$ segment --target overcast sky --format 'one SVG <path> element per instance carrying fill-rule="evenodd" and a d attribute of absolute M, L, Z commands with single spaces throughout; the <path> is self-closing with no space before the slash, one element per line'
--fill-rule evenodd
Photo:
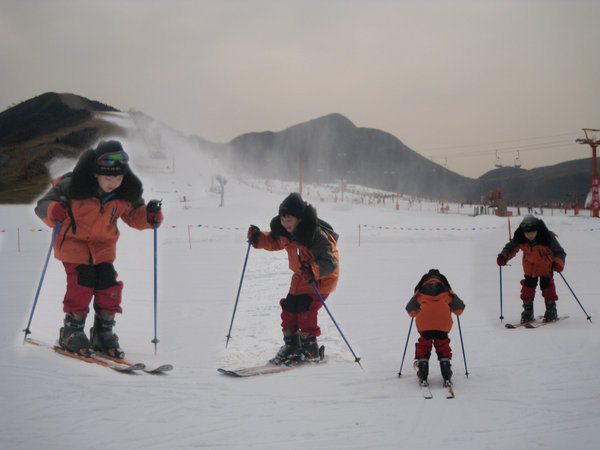
<path fill-rule="evenodd" d="M 375 128 L 391 133 L 417 152 L 464 175 L 476 177 L 493 168 L 497 158 L 505 165 L 513 165 L 517 156 L 525 169 L 591 156 L 590 146 L 573 143 L 584 127 L 600 128 L 600 0 L 319 0 L 311 1 L 289 0 L 136 0 L 0 0 L 0 110 L 48 91 L 74 93 L 122 109 L 137 109 L 187 134 L 195 134 L 212 141 L 227 142 L 241 134 L 256 131 L 275 131 L 334 112 L 342 114 L 359 127 Z"/>

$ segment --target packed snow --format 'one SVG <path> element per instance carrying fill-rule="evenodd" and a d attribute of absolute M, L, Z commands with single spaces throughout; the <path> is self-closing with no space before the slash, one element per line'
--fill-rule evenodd
<path fill-rule="evenodd" d="M 337 290 L 326 300 L 330 311 L 360 361 L 358 365 L 325 308 L 319 315 L 327 363 L 273 375 L 237 379 L 218 374 L 217 367 L 232 369 L 263 363 L 281 346 L 279 299 L 286 295 L 290 277 L 285 253 L 250 249 L 229 344 L 225 346 L 247 250 L 246 231 L 250 223 L 266 230 L 282 199 L 299 184 L 247 179 L 221 172 L 228 178 L 223 199 L 217 189 L 215 164 L 191 152 L 177 159 L 146 159 L 135 142 L 123 142 L 131 154 L 133 169 L 144 183 L 146 200 L 156 198 L 164 200 L 165 223 L 158 229 L 157 353 L 154 347 L 154 251 L 152 230 L 136 231 L 121 223 L 116 268 L 125 285 L 122 313 L 115 327 L 128 358 L 153 366 L 165 362 L 176 367 L 166 376 L 124 375 L 96 365 L 83 363 L 22 342 L 50 244 L 51 232 L 33 213 L 33 205 L 1 206 L 0 245 L 2 300 L 0 307 L 1 396 L 0 447 L 6 449 L 194 448 L 261 449 L 298 448 L 333 449 L 449 448 L 454 449 L 549 448 L 598 449 L 600 346 L 598 324 L 585 319 L 600 317 L 597 288 L 600 221 L 569 211 L 545 210 L 542 217 L 568 253 L 563 275 L 573 290 L 557 274 L 558 312 L 570 318 L 538 329 L 506 329 L 504 323 L 518 321 L 520 314 L 520 255 L 502 270 L 503 322 L 500 318 L 500 271 L 494 260 L 509 237 L 509 219 L 491 215 L 473 215 L 474 206 L 441 205 L 390 196 L 385 201 L 361 187 L 348 187 L 343 202 L 336 179 L 328 186 L 303 185 L 305 197 L 339 234 L 341 275 Z M 404 363 L 400 368 L 411 320 L 404 309 L 419 278 L 431 268 L 440 269 L 467 307 L 460 319 L 462 342 L 456 320 L 451 332 L 455 399 L 445 399 L 435 355 L 431 360 L 432 400 L 422 398 L 412 364 L 417 333 L 413 326 Z M 30 327 L 33 338 L 54 344 L 61 324 L 65 277 L 62 265 L 51 256 Z M 544 313 L 539 289 L 535 303 L 536 314 Z M 513 232 L 521 217 L 510 218 Z"/>

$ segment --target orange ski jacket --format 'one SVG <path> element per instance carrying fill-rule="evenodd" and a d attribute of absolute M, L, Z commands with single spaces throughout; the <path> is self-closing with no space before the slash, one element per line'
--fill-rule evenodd
<path fill-rule="evenodd" d="M 439 277 L 431 276 L 423 280 L 408 303 L 406 309 L 409 315 L 415 318 L 416 326 L 419 332 L 434 330 L 448 332 L 451 330 L 453 323 L 451 312 L 457 315 L 461 315 L 465 307 L 464 303 Z"/>
<path fill-rule="evenodd" d="M 507 261 L 515 257 L 520 249 L 523 253 L 522 263 L 524 274 L 528 276 L 535 277 L 543 276 L 545 277 L 552 276 L 552 263 L 564 267 L 566 258 L 566 253 L 558 242 L 555 234 L 548 230 L 543 221 L 539 220 L 538 230 L 537 235 L 534 241 L 530 241 L 526 238 L 523 230 L 519 227 L 515 232 L 512 239 L 506 244 L 501 253 Z"/>
<path fill-rule="evenodd" d="M 127 172 L 120 187 L 109 195 L 101 196 L 97 195 L 97 184 L 91 172 L 87 172 L 86 162 L 92 163 L 84 153 L 74 171 L 54 180 L 52 188 L 37 202 L 35 212 L 48 226 L 53 227 L 57 224 L 48 214 L 56 201 L 66 205 L 69 213 L 68 217 L 62 222 L 54 243 L 54 255 L 58 260 L 69 263 L 96 265 L 105 262 L 114 262 L 116 255 L 116 246 L 119 236 L 117 221 L 120 218 L 131 227 L 141 230 L 152 228 L 147 219 L 146 207 L 142 198 L 142 183 L 131 171 Z"/>
<path fill-rule="evenodd" d="M 303 264 L 310 266 L 315 280 L 315 284 L 321 295 L 330 294 L 336 287 L 339 276 L 339 255 L 336 245 L 338 236 L 328 224 L 316 218 L 315 214 L 314 220 L 310 219 L 310 209 L 308 213 L 309 218 L 302 221 L 299 226 L 296 235 L 292 236 L 281 226 L 279 216 L 272 219 L 271 224 L 271 232 L 261 232 L 254 247 L 272 251 L 285 250 L 288 255 L 289 268 L 293 273 L 290 285 L 289 293 L 293 295 L 306 294 L 314 294 L 311 284 L 301 277 L 301 269 Z"/>

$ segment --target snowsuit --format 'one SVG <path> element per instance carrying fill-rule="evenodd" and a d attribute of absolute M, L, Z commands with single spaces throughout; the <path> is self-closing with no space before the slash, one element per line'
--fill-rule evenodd
<path fill-rule="evenodd" d="M 281 224 L 280 216 L 273 217 L 270 224 L 271 232 L 260 232 L 254 247 L 270 251 L 287 250 L 289 266 L 293 273 L 287 297 L 280 300 L 281 309 L 282 328 L 284 335 L 292 334 L 299 330 L 302 334 L 310 334 L 316 337 L 320 336 L 321 331 L 317 321 L 318 312 L 322 305 L 312 287 L 301 275 L 302 264 L 309 265 L 315 280 L 315 284 L 324 301 L 336 287 L 339 275 L 339 259 L 336 245 L 338 237 L 329 224 L 317 218 L 316 211 L 313 206 L 307 205 L 305 218 L 299 223 L 294 235 L 289 234 Z M 297 251 L 301 252 L 299 257 Z"/>
<path fill-rule="evenodd" d="M 564 268 L 566 256 L 565 252 L 558 242 L 555 235 L 548 229 L 542 220 L 536 219 L 537 233 L 536 238 L 530 242 L 525 236 L 525 232 L 520 226 L 515 232 L 512 239 L 506 244 L 501 253 L 507 261 L 511 259 L 521 250 L 523 254 L 522 264 L 524 272 L 524 279 L 520 282 L 522 286 L 520 297 L 524 303 L 533 302 L 539 277 L 541 293 L 546 303 L 558 300 L 553 277 L 553 264 Z"/>
<path fill-rule="evenodd" d="M 465 305 L 461 299 L 453 292 L 445 276 L 434 269 L 422 277 L 415 289 L 415 293 L 405 308 L 409 315 L 415 318 L 416 326 L 420 336 L 416 344 L 415 355 L 415 360 L 429 359 L 434 345 L 439 361 L 443 358 L 452 359 L 452 354 L 448 334 L 453 324 L 451 312 L 458 316 L 463 312 Z"/>
<path fill-rule="evenodd" d="M 88 313 L 90 301 L 94 298 L 94 307 L 97 312 L 104 311 L 111 315 L 122 312 L 121 303 L 122 282 L 117 280 L 117 274 L 113 265 L 116 255 L 116 244 L 119 237 L 119 232 L 116 222 L 119 217 L 131 227 L 141 230 L 152 228 L 147 219 L 146 207 L 141 196 L 143 191 L 141 181 L 129 170 L 125 173 L 121 185 L 113 192 L 103 195 L 98 194 L 98 185 L 92 171 L 92 165 L 95 157 L 93 149 L 82 154 L 74 170 L 53 181 L 53 186 L 37 203 L 35 213 L 48 225 L 53 227 L 57 224 L 48 215 L 56 201 L 67 206 L 68 216 L 60 225 L 60 229 L 54 242 L 54 256 L 63 263 L 67 276 L 67 288 L 63 303 L 63 312 L 84 316 Z"/>

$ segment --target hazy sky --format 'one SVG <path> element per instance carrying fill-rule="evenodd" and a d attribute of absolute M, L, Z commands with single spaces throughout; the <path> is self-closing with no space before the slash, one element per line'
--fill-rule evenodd
<path fill-rule="evenodd" d="M 476 177 L 493 168 L 497 153 L 503 165 L 512 165 L 518 156 L 526 169 L 591 156 L 590 146 L 575 144 L 583 127 L 600 128 L 600 0 L 325 0 L 315 1 L 285 0 L 136 0 L 0 0 L 0 110 L 48 91 L 75 93 L 124 110 L 135 108 L 187 134 L 195 134 L 212 141 L 226 142 L 241 134 L 254 131 L 277 131 L 334 112 L 343 114 L 357 126 L 381 129 L 394 135 L 417 152 L 464 175 Z"/>

